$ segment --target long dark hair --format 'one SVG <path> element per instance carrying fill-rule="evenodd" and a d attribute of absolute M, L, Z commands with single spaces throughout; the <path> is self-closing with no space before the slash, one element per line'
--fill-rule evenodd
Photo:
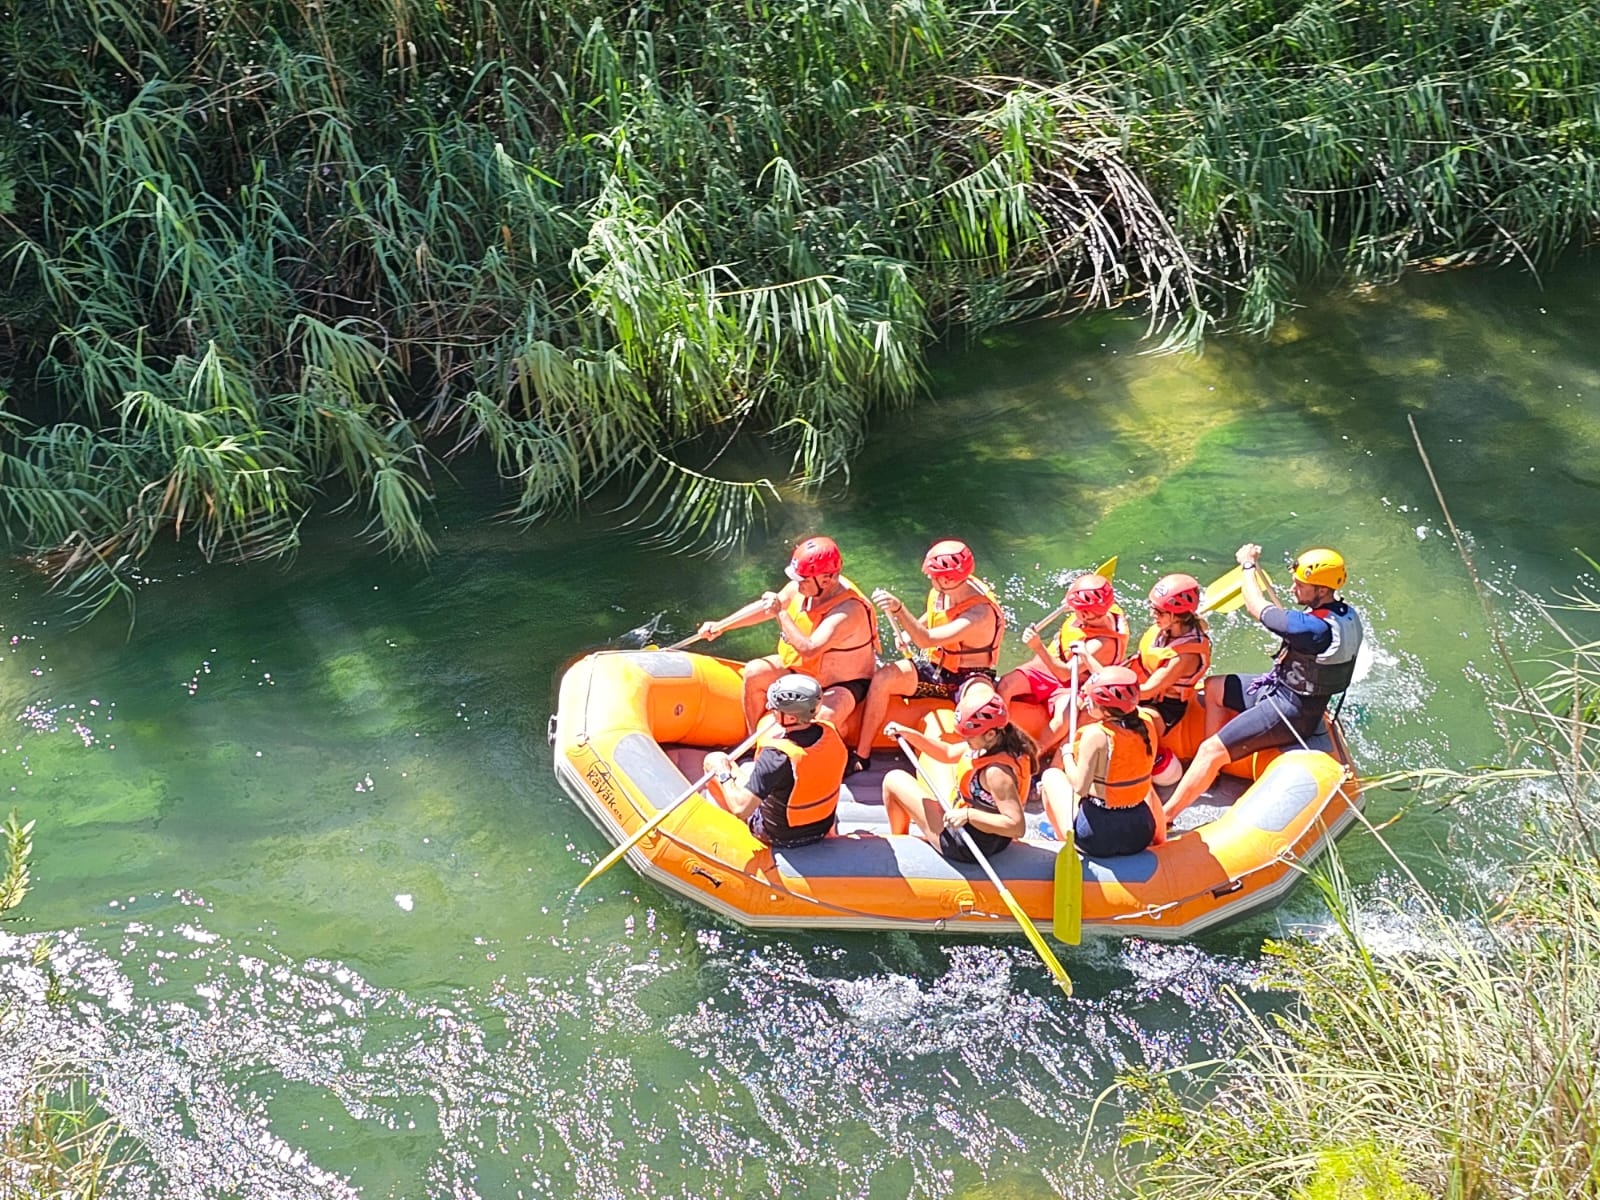
<path fill-rule="evenodd" d="M 1037 744 L 1026 732 L 1013 723 L 1009 723 L 998 731 L 998 736 L 994 744 L 987 752 L 996 752 L 1009 754 L 1020 759 L 1025 759 L 1028 765 L 1030 775 L 1037 775 L 1040 768 Z"/>
<path fill-rule="evenodd" d="M 1173 615 L 1175 619 L 1174 623 L 1173 636 L 1195 633 L 1204 634 L 1208 632 L 1208 623 L 1197 613 L 1178 613 Z"/>
<path fill-rule="evenodd" d="M 1103 708 L 1107 715 L 1103 723 L 1114 724 L 1120 727 L 1139 732 L 1148 753 L 1154 754 L 1155 748 L 1151 742 L 1147 725 L 1140 715 L 1140 710 L 1137 706 L 1126 713 L 1118 713 Z"/>

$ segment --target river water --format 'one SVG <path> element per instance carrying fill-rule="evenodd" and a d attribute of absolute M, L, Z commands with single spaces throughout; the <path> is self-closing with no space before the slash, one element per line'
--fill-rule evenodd
<path fill-rule="evenodd" d="M 921 551 L 938 536 L 964 536 L 1021 625 L 1056 604 L 1062 572 L 1120 554 L 1120 592 L 1136 599 L 1165 571 L 1220 575 L 1242 540 L 1263 542 L 1269 561 L 1308 545 L 1330 543 L 1346 554 L 1375 652 L 1344 713 L 1363 772 L 1506 761 L 1489 700 L 1505 675 L 1406 423 L 1413 416 L 1519 668 L 1535 678 L 1546 631 L 1517 589 L 1546 597 L 1596 583 L 1574 548 L 1600 555 L 1594 511 L 1600 471 L 1600 284 L 1581 260 L 1538 283 L 1513 272 L 1436 275 L 1311 303 L 1269 341 L 1217 340 L 1198 358 L 1145 355 L 1137 322 L 1119 315 L 1015 329 L 941 363 L 929 403 L 880 421 L 846 491 L 774 510 L 768 530 L 732 561 L 668 556 L 598 517 L 528 534 L 483 520 L 485 510 L 442 479 L 438 558 L 425 568 L 370 553 L 345 529 L 316 529 L 291 567 L 200 568 L 175 559 L 151 569 L 131 633 L 116 612 L 75 630 L 62 604 L 21 568 L 7 568 L 0 667 L 0 783 L 36 833 L 35 888 L 0 940 L 0 1041 L 66 1054 L 127 1131 L 118 1195 L 163 1197 L 1092 1196 L 1109 1190 L 1117 1073 L 1225 1055 L 1239 1034 L 1232 997 L 1262 1011 L 1282 1001 L 1256 991 L 1264 938 L 1326 925 L 1314 889 L 1300 887 L 1279 910 L 1186 944 L 1101 940 L 1062 953 L 1078 995 L 1061 997 L 1023 943 L 864 935 L 770 936 L 727 927 L 617 868 L 574 901 L 571 887 L 607 847 L 555 785 L 544 729 L 562 663 L 665 610 L 665 639 L 776 585 L 789 539 L 816 528 L 837 537 L 856 581 L 916 595 Z M 1403 816 L 1378 840 L 1358 828 L 1339 847 L 1361 914 L 1379 945 L 1407 949 L 1407 871 L 1464 914 L 1497 884 L 1532 799 L 1512 792 L 1441 811 L 1409 794 L 1373 790 L 1371 817 Z M 1268 642 L 1238 614 L 1216 629 L 1223 666 L 1259 670 Z M 771 627 L 729 636 L 728 652 L 766 652 Z M 10 1109 L 22 1055 L 0 1064 L 0 1109 Z"/>

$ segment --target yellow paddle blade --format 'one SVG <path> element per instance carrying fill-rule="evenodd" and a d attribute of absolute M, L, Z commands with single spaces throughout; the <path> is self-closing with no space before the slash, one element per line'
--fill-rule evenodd
<path fill-rule="evenodd" d="M 1242 567 L 1236 566 L 1204 588 L 1203 600 L 1198 612 L 1203 615 L 1219 615 L 1234 611 L 1244 605 Z M 1262 584 L 1267 587 L 1273 586 L 1272 581 L 1263 568 L 1258 567 Z"/>
<path fill-rule="evenodd" d="M 1095 572 L 1108 580 L 1113 580 L 1115 575 L 1118 563 L 1118 556 L 1114 555 L 1101 564 L 1096 568 Z"/>
<path fill-rule="evenodd" d="M 1053 911 L 1053 932 L 1057 940 L 1069 945 L 1078 945 L 1081 940 L 1082 901 L 1083 891 L 1082 862 L 1075 848 L 1073 831 L 1069 828 L 1058 832 L 1063 839 L 1063 845 L 1056 859 Z"/>
<path fill-rule="evenodd" d="M 1242 602 L 1242 568 L 1236 566 L 1204 587 L 1202 601 L 1199 610 L 1201 614 L 1230 611 Z"/>

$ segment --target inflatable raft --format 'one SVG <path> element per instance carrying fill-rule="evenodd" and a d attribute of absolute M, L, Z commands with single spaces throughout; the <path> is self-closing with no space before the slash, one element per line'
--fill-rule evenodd
<path fill-rule="evenodd" d="M 740 924 L 767 929 L 946 930 L 977 934 L 1014 931 L 1018 927 L 980 868 L 948 862 L 918 837 L 890 834 L 881 799 L 881 781 L 888 767 L 909 765 L 887 742 L 874 755 L 874 769 L 849 777 L 839 809 L 839 836 L 803 848 L 775 850 L 756 840 L 743 822 L 697 794 L 681 804 L 626 855 L 639 874 Z M 1338 725 L 1330 722 L 1306 749 L 1260 754 L 1226 774 L 1180 818 L 1167 843 L 1131 856 L 1083 860 L 1083 931 L 1136 934 L 1178 940 L 1277 902 L 1298 879 L 1298 868 L 1314 859 L 1353 819 L 1363 800 Z M 739 663 L 700 654 L 650 649 L 594 652 L 564 673 L 549 733 L 560 784 L 612 843 L 618 846 L 699 779 L 706 751 L 733 748 L 745 738 Z M 1027 806 L 1029 834 L 990 860 L 1030 918 L 1048 932 L 1054 910 L 1055 866 L 1062 843 L 1038 837 L 1042 807 L 1036 797 Z M 933 728 L 942 720 L 932 701 L 904 701 L 890 718 Z M 1180 726 L 1174 743 L 1199 740 Z M 1017 705 L 1015 718 L 1026 726 L 1028 705 Z"/>

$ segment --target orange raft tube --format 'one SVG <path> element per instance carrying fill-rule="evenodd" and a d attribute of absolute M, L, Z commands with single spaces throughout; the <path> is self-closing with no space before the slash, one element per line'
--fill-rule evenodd
<path fill-rule="evenodd" d="M 918 837 L 889 834 L 880 794 L 884 769 L 905 759 L 885 741 L 872 770 L 849 777 L 840 803 L 839 836 L 803 848 L 775 850 L 754 839 L 745 823 L 697 794 L 683 803 L 626 856 L 639 874 L 745 926 L 780 929 L 943 930 L 981 934 L 1016 930 L 1006 906 L 978 867 L 949 862 Z M 1182 817 L 1166 843 L 1134 855 L 1083 861 L 1083 930 L 1178 940 L 1277 902 L 1298 878 L 1297 868 L 1315 858 L 1353 819 L 1362 799 L 1338 725 L 1330 723 L 1307 749 L 1296 749 L 1252 764 L 1260 779 L 1226 775 Z M 734 747 L 745 738 L 738 663 L 695 653 L 648 650 L 596 652 L 576 662 L 563 675 L 550 733 L 557 779 L 612 843 L 620 844 L 699 779 L 704 753 Z M 1055 860 L 1062 843 L 1039 838 L 1040 803 L 1028 804 L 1029 833 L 990 862 L 1036 925 L 1049 931 L 1054 907 Z M 890 716 L 912 724 L 930 713 L 930 701 L 910 701 Z"/>

